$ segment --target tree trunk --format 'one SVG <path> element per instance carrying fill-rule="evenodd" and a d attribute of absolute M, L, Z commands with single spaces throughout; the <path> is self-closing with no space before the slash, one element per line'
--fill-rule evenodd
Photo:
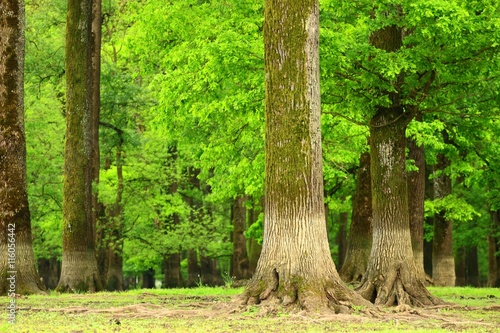
<path fill-rule="evenodd" d="M 341 281 L 331 257 L 326 230 L 324 208 L 320 116 L 319 57 L 319 12 L 317 0 L 296 1 L 276 0 L 266 0 L 265 5 L 264 33 L 266 82 L 265 205 L 265 217 L 262 252 L 254 275 L 242 296 L 245 304 L 261 303 L 260 301 L 277 299 L 285 306 L 295 304 L 307 310 L 324 309 L 330 305 L 338 308 L 342 302 L 367 304 Z"/>
<path fill-rule="evenodd" d="M 27 192 L 26 169 L 26 144 L 24 126 L 24 32 L 25 27 L 24 12 L 24 0 L 14 1 L 2 1 L 0 12 L 0 236 L 0 295 L 6 295 L 40 293 L 45 289 L 39 278 L 35 265 L 35 260 L 32 246 L 31 223 Z"/>
<path fill-rule="evenodd" d="M 423 247 L 424 237 L 424 212 L 425 190 L 425 162 L 424 145 L 418 145 L 415 139 L 411 138 L 407 138 L 407 145 L 409 152 L 409 159 L 413 160 L 418 170 L 409 172 L 407 181 L 408 185 L 408 198 L 409 208 L 410 228 L 412 243 L 413 254 L 417 271 L 417 273 L 425 279 L 426 275 L 424 269 L 424 251 Z M 422 120 L 420 114 L 418 121 Z"/>
<path fill-rule="evenodd" d="M 455 268 L 452 237 L 452 221 L 445 217 L 444 212 L 440 212 L 434 216 L 434 227 L 433 248 L 432 263 L 433 281 L 435 285 L 442 286 L 455 286 L 455 275 L 454 266 Z M 446 173 L 445 169 L 449 168 L 450 162 L 446 156 L 442 154 L 438 154 L 437 158 L 438 162 L 435 170 L 439 170 L 443 173 L 434 179 L 434 185 L 435 199 L 442 199 L 451 194 L 452 186 L 450 177 Z M 444 133 L 446 142 L 447 135 Z"/>
<path fill-rule="evenodd" d="M 199 283 L 200 285 L 200 278 L 201 276 L 200 267 L 198 263 L 198 255 L 196 250 L 188 250 L 188 277 L 187 286 L 190 287 L 196 287 Z"/>
<path fill-rule="evenodd" d="M 405 149 L 406 145 L 405 130 L 411 116 L 401 103 L 399 94 L 395 92 L 388 95 L 392 105 L 388 107 L 379 106 L 370 122 L 370 144 L 373 218 L 373 243 L 367 271 L 361 282 L 360 286 L 357 290 L 362 296 L 378 305 L 409 305 L 420 306 L 436 304 L 440 301 L 436 299 L 425 289 L 425 281 L 417 271 L 413 255 L 411 240 L 407 186 Z M 372 33 L 370 37 L 370 43 L 374 46 L 387 52 L 396 52 L 402 47 L 402 33 L 401 28 L 394 25 L 385 27 Z M 400 74 L 396 83 L 398 90 L 401 83 L 402 74 Z"/>
<path fill-rule="evenodd" d="M 337 234 L 338 256 L 338 268 L 340 271 L 344 264 L 347 248 L 346 233 L 349 215 L 348 212 L 341 212 L 339 216 L 339 229 Z"/>
<path fill-rule="evenodd" d="M 216 269 L 217 264 L 216 260 L 205 256 L 201 256 L 200 260 L 201 272 L 201 281 L 204 286 L 215 286 L 222 285 L 223 281 L 219 270 Z"/>
<path fill-rule="evenodd" d="M 433 243 L 432 238 L 428 241 L 424 239 L 424 270 L 427 277 L 432 276 L 432 255 Z M 433 166 L 426 164 L 425 167 L 425 198 L 434 200 L 434 182 L 431 178 L 433 171 Z M 427 216 L 424 221 L 427 226 L 432 230 L 434 223 L 434 216 Z"/>
<path fill-rule="evenodd" d="M 155 270 L 151 268 L 142 273 L 142 288 L 147 289 L 151 289 L 155 288 Z"/>
<path fill-rule="evenodd" d="M 233 228 L 232 236 L 233 250 L 231 265 L 230 276 L 236 280 L 247 279 L 251 277 L 249 269 L 249 262 L 247 254 L 247 240 L 244 234 L 246 227 L 246 209 L 244 205 L 246 198 L 244 197 L 237 197 L 234 201 L 232 212 Z"/>
<path fill-rule="evenodd" d="M 249 273 L 252 277 L 255 272 L 257 265 L 262 249 L 262 245 L 258 243 L 256 239 L 252 237 L 249 241 L 248 251 L 249 263 Z M 254 206 L 249 212 L 248 227 L 249 227 L 255 222 L 256 222 L 261 211 Z M 264 203 L 264 198 L 261 198 L 261 205 L 263 209 Z"/>
<path fill-rule="evenodd" d="M 345 261 L 340 271 L 341 278 L 346 282 L 352 283 L 361 281 L 362 278 L 366 271 L 372 245 L 372 202 L 371 187 L 370 164 L 370 153 L 362 153 L 360 159 L 360 164 L 357 173 L 356 186 L 353 198 L 352 216 Z"/>
<path fill-rule="evenodd" d="M 38 269 L 39 275 L 44 284 L 46 289 L 50 290 L 54 290 L 57 286 L 59 280 L 60 274 L 60 264 L 56 258 L 44 259 L 46 258 L 39 258 L 37 263 L 38 265 Z"/>
<path fill-rule="evenodd" d="M 466 248 L 466 281 L 468 286 L 478 287 L 480 286 L 479 275 L 479 268 L 478 257 L 477 246 L 473 246 Z"/>
<path fill-rule="evenodd" d="M 182 287 L 183 283 L 182 278 L 180 265 L 181 263 L 181 256 L 180 252 L 175 254 L 172 254 L 165 260 L 164 265 L 165 263 L 164 270 L 164 288 L 178 288 Z"/>
<path fill-rule="evenodd" d="M 93 178 L 92 151 L 92 121 L 93 117 L 92 108 L 92 62 L 91 55 L 92 47 L 91 42 L 92 0 L 68 0 L 67 7 L 66 46 L 66 82 L 67 86 L 65 159 L 63 196 L 63 250 L 61 276 L 57 289 L 59 291 L 87 291 L 94 292 L 102 289 L 98 274 L 97 264 L 94 249 L 94 236 L 92 216 L 92 182 Z"/>
<path fill-rule="evenodd" d="M 497 210 L 491 213 L 492 217 L 492 230 L 488 236 L 488 268 L 489 266 L 488 285 L 490 287 L 500 287 L 500 210 Z"/>
<path fill-rule="evenodd" d="M 455 271 L 456 275 L 455 286 L 467 286 L 466 261 L 466 251 L 465 247 L 462 247 L 457 250 L 455 262 Z"/>

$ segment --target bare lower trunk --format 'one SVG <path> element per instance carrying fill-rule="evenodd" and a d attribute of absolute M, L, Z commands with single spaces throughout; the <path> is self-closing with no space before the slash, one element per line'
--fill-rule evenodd
<path fill-rule="evenodd" d="M 178 254 L 173 254 L 168 257 L 165 261 L 164 266 L 165 264 L 164 271 L 164 287 L 169 288 L 179 288 L 183 285 L 180 267 L 181 259 L 181 253 L 176 253 Z"/>
<path fill-rule="evenodd" d="M 338 251 L 338 268 L 340 271 L 344 264 L 347 248 L 346 232 L 347 228 L 348 221 L 349 215 L 347 212 L 341 212 L 339 218 L 339 228 L 336 239 L 337 239 Z"/>
<path fill-rule="evenodd" d="M 200 278 L 201 276 L 200 267 L 198 263 L 198 255 L 196 250 L 188 250 L 188 277 L 187 286 L 190 287 L 194 287 L 200 284 Z"/>
<path fill-rule="evenodd" d="M 423 144 L 419 146 L 415 140 L 416 139 L 407 139 L 407 146 L 409 150 L 409 159 L 413 159 L 415 167 L 419 168 L 417 171 L 412 171 L 408 173 L 408 191 L 410 226 L 412 241 L 412 247 L 417 273 L 418 274 L 425 278 L 424 265 L 424 251 L 423 247 L 424 237 L 424 212 L 425 190 L 425 157 Z"/>
<path fill-rule="evenodd" d="M 479 267 L 478 256 L 477 246 L 472 246 L 466 249 L 466 259 L 467 285 L 469 286 L 480 287 L 479 271 Z"/>
<path fill-rule="evenodd" d="M 456 276 L 455 285 L 457 286 L 466 286 L 467 284 L 466 269 L 466 248 L 462 247 L 456 250 L 455 267 Z"/>
<path fill-rule="evenodd" d="M 0 143 L 0 295 L 7 295 L 41 293 L 44 289 L 36 270 L 32 242 L 30 213 L 27 194 L 26 167 L 26 144 L 24 126 L 24 32 L 25 23 L 24 18 L 24 1 L 2 1 L 0 8 Z"/>
<path fill-rule="evenodd" d="M 452 237 L 452 221 L 446 218 L 443 211 L 435 215 L 434 220 L 433 254 L 432 258 L 433 272 L 433 283 L 439 286 L 455 286 L 455 275 L 454 266 L 455 268 Z M 450 165 L 448 158 L 442 154 L 438 154 L 438 161 L 436 169 L 444 173 L 434 179 L 434 185 L 435 199 L 442 199 L 451 194 L 452 186 L 450 177 L 445 173 Z"/>
<path fill-rule="evenodd" d="M 239 197 L 234 200 L 232 212 L 233 228 L 232 236 L 233 250 L 230 275 L 237 280 L 246 279 L 250 278 L 251 274 L 249 270 L 249 262 L 247 252 L 247 240 L 244 234 L 246 227 L 246 209 L 244 205 L 246 198 L 244 197 Z"/>
<path fill-rule="evenodd" d="M 200 260 L 201 276 L 201 280 L 203 285 L 212 286 L 218 286 L 223 284 L 222 276 L 220 272 L 217 268 L 217 261 L 214 259 L 205 256 L 201 256 Z"/>
<path fill-rule="evenodd" d="M 155 270 L 153 269 L 148 269 L 147 271 L 143 272 L 142 277 L 142 288 L 149 289 L 155 288 Z"/>
<path fill-rule="evenodd" d="M 50 290 L 54 290 L 57 286 L 59 280 L 60 274 L 60 264 L 56 258 L 44 259 L 46 258 L 39 258 L 37 263 L 38 265 L 38 271 L 41 278 L 46 288 Z"/>
<path fill-rule="evenodd" d="M 124 289 L 123 282 L 123 259 L 121 250 L 122 246 L 120 244 L 118 252 L 113 248 L 108 249 L 108 268 L 106 274 L 106 290 L 111 291 L 121 291 Z"/>
<path fill-rule="evenodd" d="M 370 164 L 370 153 L 363 153 L 360 158 L 360 165 L 357 172 L 356 187 L 354 195 L 352 199 L 353 203 L 353 210 L 345 261 L 340 271 L 341 278 L 346 282 L 352 283 L 360 281 L 365 273 L 368 265 L 368 261 L 372 245 L 372 202 L 371 187 Z"/>
<path fill-rule="evenodd" d="M 500 210 L 497 210 L 491 213 L 492 219 L 492 228 L 490 234 L 488 237 L 488 268 L 489 266 L 488 285 L 490 287 L 500 287 Z"/>

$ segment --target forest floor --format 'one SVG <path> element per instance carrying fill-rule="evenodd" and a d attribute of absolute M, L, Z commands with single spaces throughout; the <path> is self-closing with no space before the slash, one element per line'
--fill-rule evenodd
<path fill-rule="evenodd" d="M 387 308 L 368 311 L 361 307 L 356 307 L 351 314 L 313 315 L 300 312 L 292 313 L 280 310 L 268 311 L 265 307 L 254 306 L 238 307 L 235 298 L 243 289 L 223 288 L 203 288 L 190 289 L 146 289 L 112 293 L 108 292 L 92 294 L 60 294 L 52 293 L 47 296 L 36 295 L 17 298 L 16 324 L 8 324 L 6 312 L 0 320 L 0 332 L 67 332 L 76 333 L 97 332 L 201 332 L 205 333 L 240 332 L 425 332 L 500 332 L 500 288 L 429 288 L 432 293 L 451 304 L 444 306 L 422 309 Z M 6 305 L 10 300 L 6 297 L 1 297 L 0 301 Z"/>

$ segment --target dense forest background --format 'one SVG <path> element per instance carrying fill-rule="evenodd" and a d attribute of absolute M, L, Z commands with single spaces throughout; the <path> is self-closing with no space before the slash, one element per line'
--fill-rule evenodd
<path fill-rule="evenodd" d="M 96 231 L 98 265 L 101 270 L 123 269 L 123 287 L 152 287 L 156 278 L 166 287 L 212 285 L 250 277 L 257 263 L 262 235 L 264 182 L 264 88 L 263 1 L 203 0 L 164 1 L 154 0 L 105 0 L 102 4 L 101 105 L 99 133 L 101 157 L 100 180 L 94 187 L 100 201 Z M 414 1 L 403 18 L 391 17 L 370 21 L 370 1 L 353 2 L 320 0 L 320 39 L 323 157 L 327 225 L 332 255 L 339 271 L 344 261 L 362 153 L 368 153 L 369 121 L 375 105 L 387 104 L 387 91 L 399 91 L 408 106 L 418 108 L 418 117 L 408 125 L 407 138 L 425 149 L 426 192 L 425 205 L 425 272 L 432 277 L 432 252 L 436 221 L 445 220 L 453 229 L 452 245 L 457 285 L 486 285 L 497 272 L 500 204 L 499 167 L 499 75 L 500 11 L 495 1 Z M 25 113 L 29 201 L 31 211 L 34 249 L 40 275 L 51 290 L 58 284 L 62 251 L 62 216 L 66 95 L 64 63 L 66 0 L 27 0 L 26 5 Z M 370 47 L 370 32 L 387 23 L 386 19 L 409 26 L 402 51 L 383 54 Z M 436 182 L 451 184 L 445 192 L 432 190 Z M 409 155 L 407 162 L 407 172 L 419 170 Z"/>

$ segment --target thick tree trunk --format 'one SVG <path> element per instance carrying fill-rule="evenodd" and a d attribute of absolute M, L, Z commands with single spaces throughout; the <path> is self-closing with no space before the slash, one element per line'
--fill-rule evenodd
<path fill-rule="evenodd" d="M 151 268 L 142 273 L 142 288 L 147 289 L 151 289 L 155 288 L 155 270 Z"/>
<path fill-rule="evenodd" d="M 0 8 L 0 295 L 6 295 L 40 293 L 45 290 L 36 270 L 32 242 L 30 213 L 27 194 L 26 167 L 26 144 L 24 126 L 24 29 L 24 1 L 2 1 Z"/>
<path fill-rule="evenodd" d="M 196 287 L 200 282 L 201 273 L 199 264 L 198 263 L 198 255 L 196 250 L 188 250 L 188 277 L 187 286 L 190 287 Z"/>
<path fill-rule="evenodd" d="M 413 254 L 417 271 L 418 274 L 425 278 L 424 263 L 424 251 L 423 247 L 424 237 L 424 212 L 425 190 L 425 157 L 423 144 L 419 146 L 415 140 L 410 137 L 407 141 L 407 146 L 409 150 L 409 159 L 414 160 L 414 165 L 419 169 L 416 171 L 412 171 L 408 173 L 408 197 L 409 209 L 410 227 L 412 243 Z M 421 117 L 417 120 L 421 121 Z"/>
<path fill-rule="evenodd" d="M 39 275 L 45 285 L 46 289 L 50 290 L 54 290 L 57 286 L 60 276 L 60 264 L 56 258 L 44 259 L 46 258 L 39 258 L 37 263 L 38 265 L 38 269 Z"/>
<path fill-rule="evenodd" d="M 445 217 L 444 212 L 440 212 L 434 216 L 434 227 L 433 248 L 432 263 L 433 281 L 435 285 L 442 286 L 455 286 L 455 275 L 454 266 L 455 268 L 452 237 L 452 221 Z M 450 177 L 444 172 L 450 165 L 448 158 L 442 154 L 438 154 L 436 169 L 443 173 L 434 179 L 434 185 L 435 199 L 442 199 L 451 194 L 452 186 Z"/>
<path fill-rule="evenodd" d="M 180 263 L 181 265 L 181 256 L 180 252 L 175 254 L 172 254 L 165 260 L 164 265 L 164 288 L 179 288 L 183 286 Z"/>
<path fill-rule="evenodd" d="M 97 264 L 94 249 L 94 236 L 92 216 L 92 182 L 93 178 L 92 153 L 92 77 L 91 41 L 92 1 L 88 0 L 68 0 L 67 7 L 66 46 L 66 82 L 67 86 L 66 121 L 65 164 L 63 195 L 63 250 L 61 276 L 57 289 L 59 291 L 87 291 L 94 292 L 102 289 L 98 274 Z"/>
<path fill-rule="evenodd" d="M 266 92 L 265 197 L 265 217 L 262 252 L 254 275 L 242 296 L 245 303 L 250 304 L 277 298 L 284 306 L 295 304 L 307 310 L 324 309 L 330 305 L 338 308 L 342 302 L 368 305 L 341 281 L 330 254 L 325 223 L 323 186 L 320 115 L 319 58 L 319 9 L 317 0 L 296 1 L 276 0 L 266 0 L 265 5 L 264 37 L 265 45 Z"/>
<path fill-rule="evenodd" d="M 420 306 L 436 304 L 440 301 L 433 297 L 425 287 L 425 281 L 421 274 L 417 274 L 412 248 L 410 228 L 406 170 L 406 160 L 405 151 L 406 145 L 405 130 L 411 114 L 401 105 L 399 93 L 392 93 L 389 95 L 392 105 L 388 107 L 379 106 L 370 122 L 370 143 L 373 217 L 373 243 L 367 271 L 361 282 L 360 286 L 357 290 L 362 296 L 378 305 L 409 305 Z M 374 32 L 370 37 L 370 43 L 377 48 L 390 52 L 398 51 L 402 45 L 402 29 L 394 25 L 383 28 Z M 400 84 L 401 75 L 396 84 Z"/>
<path fill-rule="evenodd" d="M 251 277 L 251 274 L 249 270 L 249 261 L 247 253 L 247 240 L 244 234 L 246 227 L 246 209 L 244 205 L 246 198 L 244 197 L 238 197 L 234 200 L 232 212 L 233 228 L 232 234 L 233 252 L 231 264 L 230 275 L 233 278 L 237 280 L 247 279 Z"/>
<path fill-rule="evenodd" d="M 345 282 L 352 283 L 360 281 L 365 273 L 368 266 L 368 261 L 372 245 L 372 202 L 371 187 L 370 164 L 370 153 L 362 153 L 360 159 L 360 163 L 357 174 L 356 185 L 355 191 L 353 197 L 352 217 L 345 261 L 340 271 L 340 276 Z"/>
<path fill-rule="evenodd" d="M 467 285 L 469 286 L 480 287 L 479 271 L 479 267 L 478 256 L 477 246 L 472 246 L 467 248 L 466 249 L 466 277 Z"/>
<path fill-rule="evenodd" d="M 490 287 L 500 287 L 500 210 L 497 210 L 491 213 L 492 217 L 492 229 L 490 235 L 488 235 L 488 268 L 489 266 L 488 285 Z"/>

